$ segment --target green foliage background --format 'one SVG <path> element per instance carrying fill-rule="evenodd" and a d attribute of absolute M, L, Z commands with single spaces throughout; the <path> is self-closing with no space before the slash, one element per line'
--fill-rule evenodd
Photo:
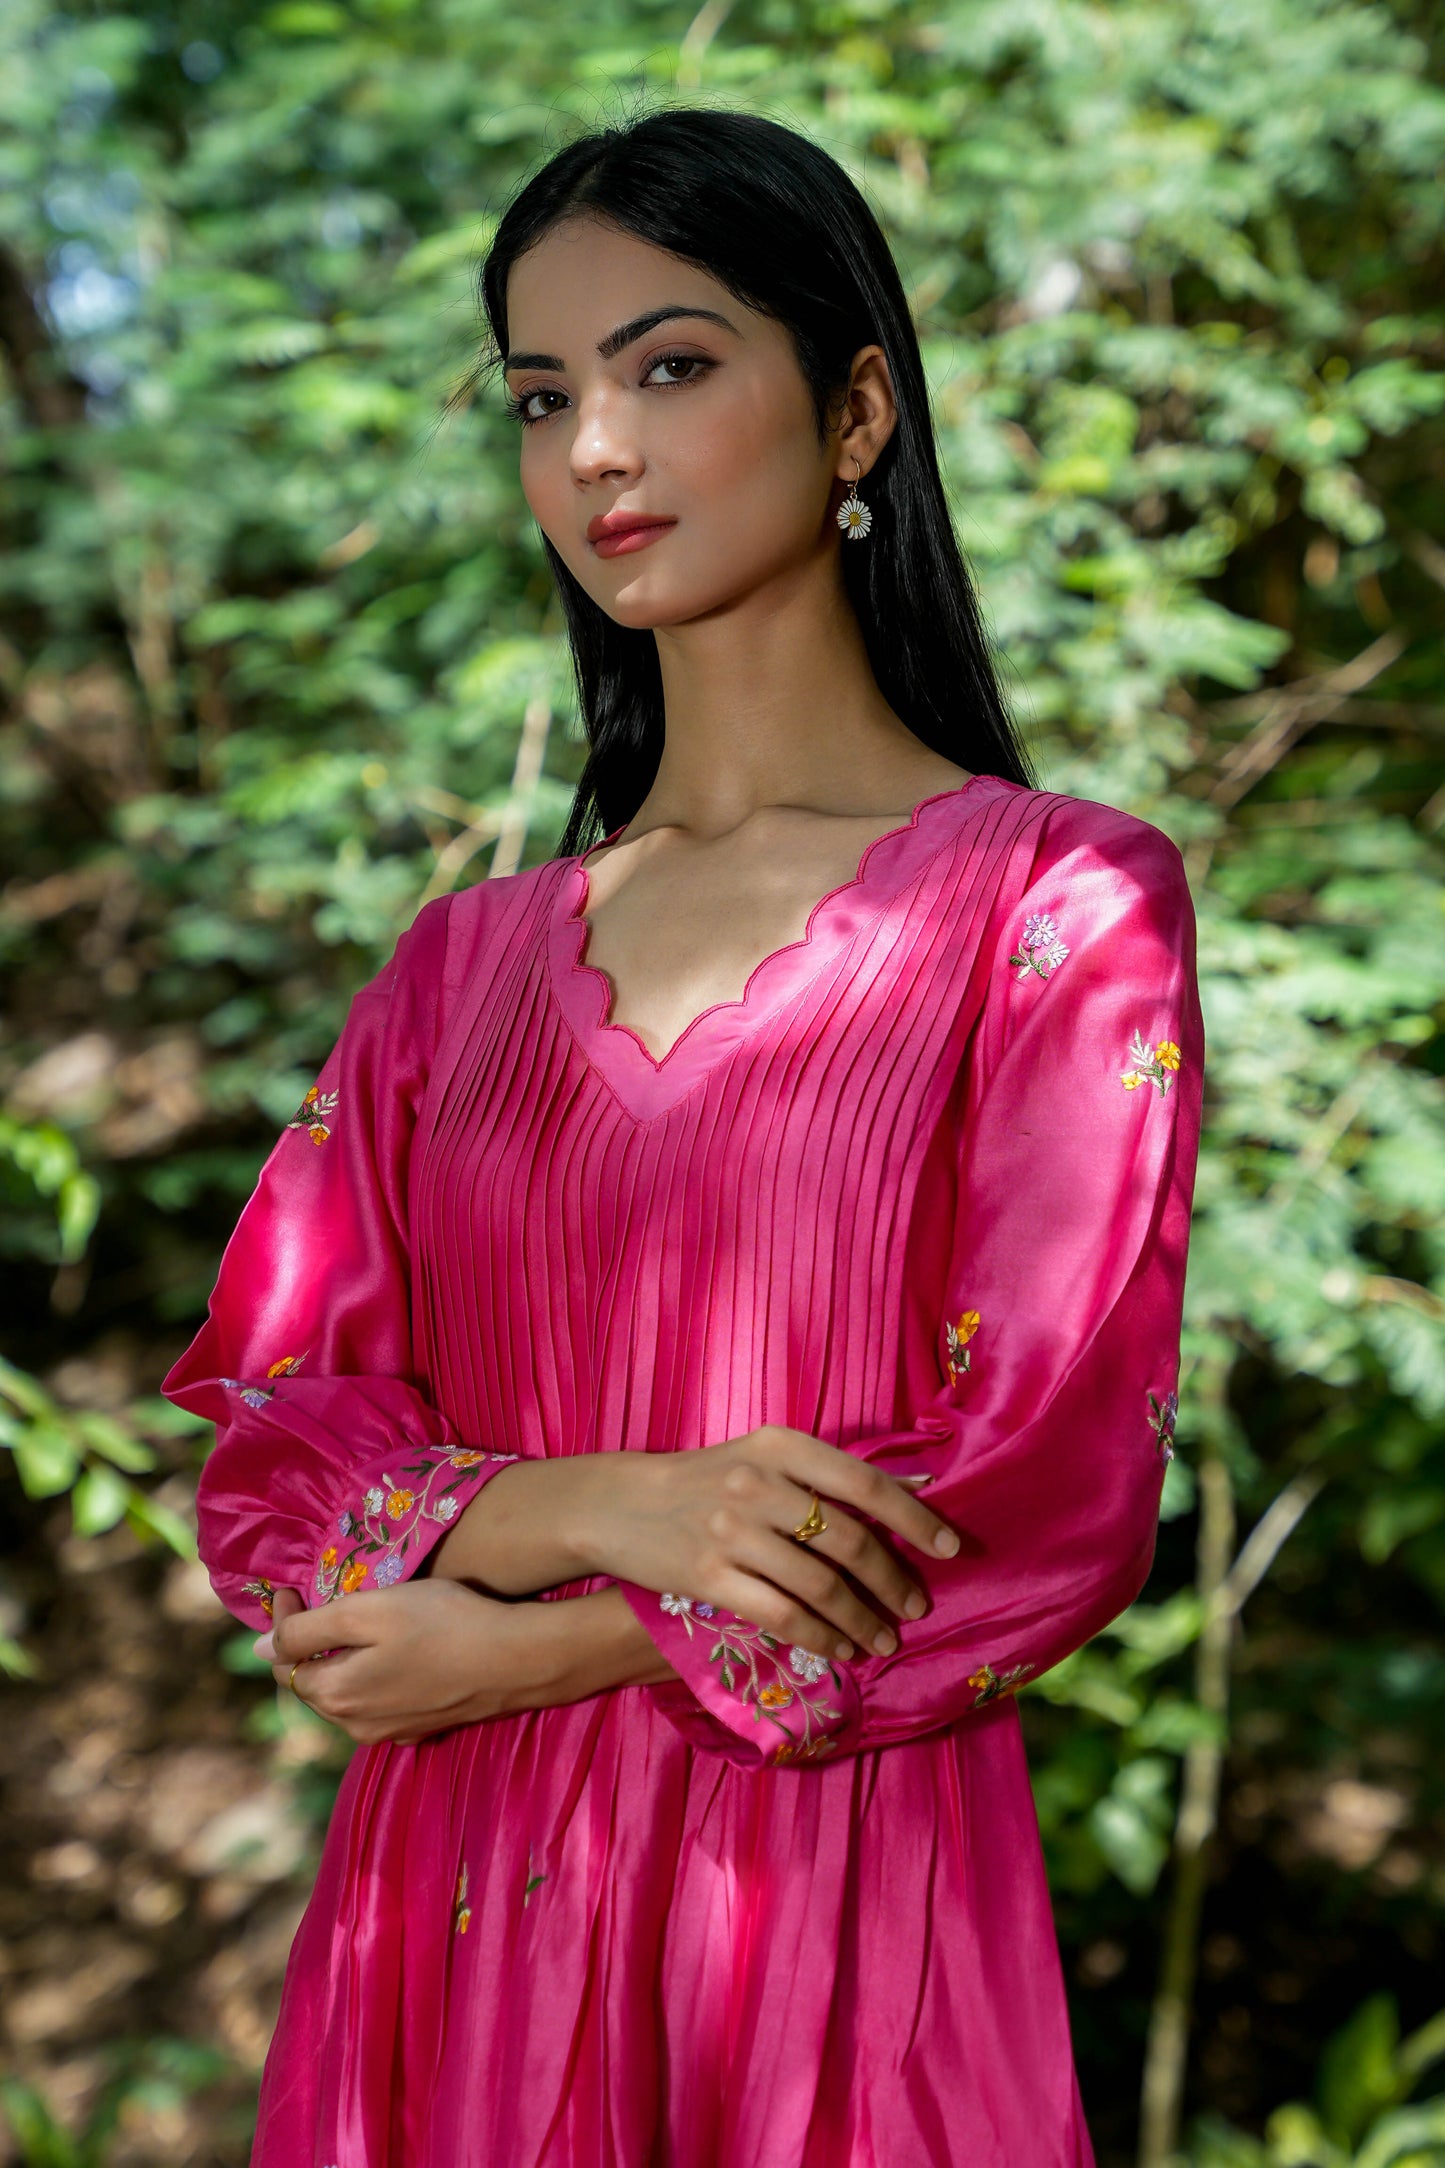
<path fill-rule="evenodd" d="M 346 1009 L 426 895 L 552 852 L 581 760 L 555 606 L 496 396 L 444 408 L 473 358 L 475 256 L 519 175 L 576 129 L 661 97 L 731 101 L 809 130 L 860 179 L 898 250 L 924 342 L 956 516 L 1046 782 L 1155 820 L 1184 848 L 1199 902 L 1209 1075 L 1180 1430 L 1154 1584 L 1120 1626 L 1045 1682 L 1026 1710 L 1089 2100 L 1103 2148 L 1125 2157 L 1152 2001 L 1156 2082 L 1181 2012 L 1194 2011 L 1192 2158 L 1213 2163 L 1441 2160 L 1445 2125 L 1401 2107 L 1436 2049 L 1398 2050 L 1398 2027 L 1428 2020 L 1445 1908 L 1439 1732 L 1445 1689 L 1445 927 L 1440 880 L 1445 712 L 1445 119 L 1439 15 L 1413 0 L 706 0 L 506 8 L 489 0 L 9 2 L 0 29 L 0 772 L 3 1250 L 11 1275 L 0 1419 L 26 1497 L 15 1545 L 44 1542 L 44 1501 L 72 1494 L 79 1530 L 131 1523 L 185 1546 L 147 1471 L 196 1454 L 147 1398 L 109 1417 L 63 1406 L 36 1377 L 118 1330 L 171 1354 L 199 1317 L 226 1230 Z M 1308 2108 L 1274 2109 L 1369 1990 Z M 26 1666 L 23 1619 L 0 1655 Z"/>

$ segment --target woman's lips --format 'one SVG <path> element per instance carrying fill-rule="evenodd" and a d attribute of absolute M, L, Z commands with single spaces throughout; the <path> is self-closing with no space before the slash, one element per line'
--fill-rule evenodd
<path fill-rule="evenodd" d="M 642 549 L 668 531 L 677 523 L 673 520 L 666 520 L 632 526 L 599 536 L 591 545 L 597 556 L 611 558 Z"/>

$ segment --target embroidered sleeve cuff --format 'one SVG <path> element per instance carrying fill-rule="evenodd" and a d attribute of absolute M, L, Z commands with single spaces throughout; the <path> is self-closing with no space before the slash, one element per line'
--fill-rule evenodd
<path fill-rule="evenodd" d="M 317 1558 L 306 1595 L 313 1608 L 360 1589 L 384 1589 L 410 1577 L 484 1484 L 520 1456 L 449 1445 L 408 1446 L 358 1472 L 329 1539 Z"/>
<path fill-rule="evenodd" d="M 740 1620 L 731 1612 L 680 1594 L 658 1594 L 626 1581 L 619 1583 L 638 1618 L 679 1675 L 679 1682 L 652 1689 L 660 1707 L 689 1742 L 752 1768 L 825 1760 L 845 1747 L 858 1723 L 858 1689 L 846 1669 L 797 1646 L 789 1647 L 755 1625 Z"/>

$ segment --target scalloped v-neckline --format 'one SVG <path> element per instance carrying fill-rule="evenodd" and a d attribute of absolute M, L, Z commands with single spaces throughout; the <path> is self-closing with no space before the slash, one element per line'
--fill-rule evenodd
<path fill-rule="evenodd" d="M 662 1055 L 655 1055 L 632 1026 L 611 1020 L 615 989 L 609 974 L 584 960 L 591 928 L 585 916 L 591 887 L 587 858 L 620 835 L 625 822 L 585 852 L 564 861 L 553 901 L 548 947 L 552 988 L 582 1053 L 636 1117 L 643 1120 L 675 1103 L 760 1020 L 804 988 L 853 934 L 882 910 L 894 888 L 946 839 L 942 811 L 959 807 L 995 778 L 977 774 L 952 790 L 931 795 L 915 805 L 908 819 L 870 840 L 862 849 L 855 872 L 815 900 L 801 936 L 765 954 L 751 967 L 740 995 L 708 1005 L 689 1020 Z"/>

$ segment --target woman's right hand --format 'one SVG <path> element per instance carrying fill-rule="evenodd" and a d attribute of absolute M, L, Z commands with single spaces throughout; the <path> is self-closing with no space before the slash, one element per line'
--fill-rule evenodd
<path fill-rule="evenodd" d="M 712 1447 L 669 1453 L 628 1452 L 579 1456 L 567 1462 L 573 1494 L 567 1503 L 572 1545 L 581 1570 L 632 1581 L 657 1593 L 675 1592 L 722 1606 L 784 1640 L 831 1659 L 862 1649 L 890 1654 L 897 1638 L 852 1583 L 896 1616 L 921 1617 L 927 1601 L 915 1580 L 857 1515 L 865 1515 L 932 1557 L 957 1554 L 958 1535 L 922 1503 L 908 1483 L 806 1433 L 769 1425 Z M 828 1528 L 804 1544 L 791 1532 L 806 1520 L 816 1491 Z"/>

